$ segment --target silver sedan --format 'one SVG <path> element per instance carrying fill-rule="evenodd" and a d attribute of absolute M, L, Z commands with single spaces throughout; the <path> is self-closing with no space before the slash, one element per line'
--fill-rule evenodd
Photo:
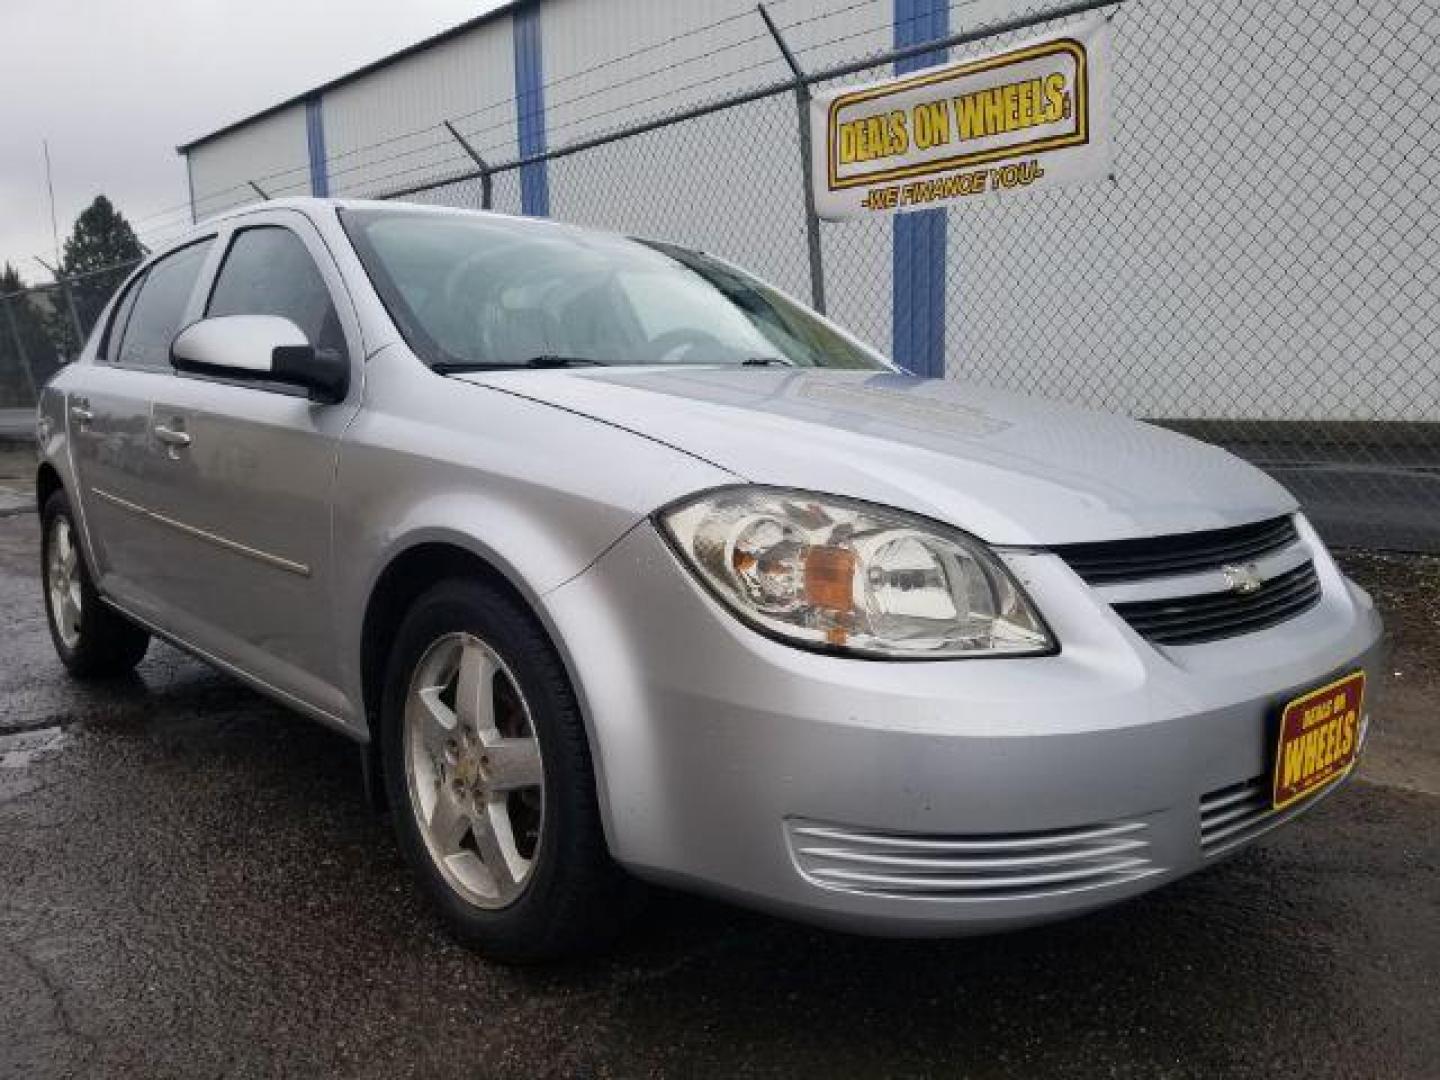
<path fill-rule="evenodd" d="M 152 257 L 117 293 L 80 357 L 45 388 L 38 415 L 45 594 L 56 651 L 77 678 L 126 673 L 157 634 L 356 740 L 373 797 L 387 806 L 417 877 L 459 936 L 501 959 L 530 960 L 597 946 L 622 927 L 645 880 L 672 883 L 846 929 L 910 935 L 971 933 L 1046 921 L 1121 900 L 1199 868 L 1308 808 L 1350 776 L 1364 742 L 1381 626 L 1369 597 L 1342 575 L 1288 492 L 1225 452 L 1149 425 L 955 382 L 910 378 L 843 329 L 725 260 L 695 251 L 534 220 L 378 203 L 292 200 L 232 212 Z"/>

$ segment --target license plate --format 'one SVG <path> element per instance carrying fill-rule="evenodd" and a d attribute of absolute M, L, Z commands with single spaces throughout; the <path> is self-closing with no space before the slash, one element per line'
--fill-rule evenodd
<path fill-rule="evenodd" d="M 1355 762 L 1358 750 L 1365 681 L 1364 671 L 1357 671 L 1290 701 L 1281 714 L 1273 781 L 1272 806 L 1280 809 L 1312 794 L 1345 774 Z"/>

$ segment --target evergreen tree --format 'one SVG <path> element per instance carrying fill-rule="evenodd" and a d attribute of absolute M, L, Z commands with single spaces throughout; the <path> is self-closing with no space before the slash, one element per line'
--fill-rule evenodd
<path fill-rule="evenodd" d="M 76 336 L 75 325 L 78 321 L 82 333 L 88 334 L 113 292 L 128 274 L 129 268 L 148 253 L 125 218 L 104 195 L 100 195 L 77 217 L 70 235 L 64 242 L 60 271 L 63 283 L 56 293 L 47 326 L 58 362 L 74 359 L 83 343 Z"/>
<path fill-rule="evenodd" d="M 0 271 L 0 296 L 11 294 L 23 290 L 26 286 L 18 271 L 7 260 Z"/>
<path fill-rule="evenodd" d="M 147 253 L 131 226 L 104 195 L 99 195 L 76 219 L 71 235 L 65 240 L 60 270 L 63 276 L 89 273 L 104 268 L 136 261 Z"/>

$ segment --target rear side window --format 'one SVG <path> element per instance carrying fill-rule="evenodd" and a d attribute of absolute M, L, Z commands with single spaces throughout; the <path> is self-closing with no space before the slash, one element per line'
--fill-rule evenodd
<path fill-rule="evenodd" d="M 329 350 L 342 357 L 346 354 L 342 328 L 328 287 L 303 242 L 294 233 L 282 227 L 264 226 L 237 232 L 221 268 L 208 305 L 207 316 L 242 315 L 266 315 L 286 318 L 297 324 L 317 351 Z"/>
<path fill-rule="evenodd" d="M 163 258 L 151 266 L 142 282 L 132 291 L 133 301 L 127 296 L 117 312 L 117 329 L 124 318 L 122 336 L 115 362 L 127 367 L 171 371 L 170 350 L 174 338 L 178 332 L 197 279 L 213 240 L 206 240 L 191 245 Z"/>

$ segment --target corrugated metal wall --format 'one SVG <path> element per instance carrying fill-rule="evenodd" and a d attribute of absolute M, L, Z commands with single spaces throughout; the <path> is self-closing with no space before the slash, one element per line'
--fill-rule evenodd
<path fill-rule="evenodd" d="M 1436 263 L 1434 154 L 1398 155 L 1440 116 L 1422 74 L 1433 71 L 1423 40 L 1408 40 L 1406 24 L 1420 21 L 1414 0 L 1383 0 L 1381 8 L 1163 1 L 1120 9 L 1115 57 L 1116 182 L 951 207 L 935 236 L 882 219 L 822 226 L 829 311 L 885 352 L 912 344 L 911 320 L 930 319 L 947 373 L 1140 415 L 1191 418 L 1288 418 L 1432 420 L 1439 408 L 1433 377 L 1420 392 L 1389 392 L 1440 334 L 1436 305 L 1424 303 Z M 751 0 L 539 0 L 324 92 L 320 104 L 331 194 L 377 194 L 464 171 L 470 162 L 439 124 L 447 118 L 493 163 L 539 147 L 557 147 L 782 78 L 787 71 Z M 683 241 L 734 258 L 803 298 L 810 293 L 793 96 L 784 94 L 494 178 L 497 210 L 545 209 L 558 219 Z M 1019 0 L 772 0 L 771 11 L 809 71 L 888 49 L 906 35 L 896 19 L 946 16 L 956 32 L 1054 4 Z M 258 177 L 272 194 L 311 191 L 304 106 L 295 106 L 204 143 L 191 154 L 193 185 L 201 215 L 251 199 L 243 181 Z M 919 312 L 895 296 L 895 281 L 933 281 L 943 279 Z M 436 191 L 426 199 L 478 206 L 478 184 Z M 1341 138 L 1322 138 L 1335 108 L 1360 123 Z M 1345 201 L 1345 183 L 1362 185 L 1362 201 Z M 868 81 L 890 73 L 882 67 L 843 81 Z"/>
<path fill-rule="evenodd" d="M 801 171 L 795 146 L 795 110 L 792 97 L 771 98 L 696 121 L 682 140 L 666 129 L 551 164 L 551 209 L 557 218 L 654 237 L 678 239 L 749 265 L 796 295 L 808 296 Z M 558 83 L 547 104 L 547 135 L 554 146 L 597 135 L 649 116 L 676 111 L 788 76 L 787 67 L 748 0 L 721 0 L 703 6 L 652 0 L 595 3 L 584 0 L 547 0 L 541 7 L 546 81 Z M 596 69 L 597 61 L 633 52 L 641 42 L 669 39 L 673 47 Z M 697 25 L 719 22 L 714 28 L 696 34 Z"/>
<path fill-rule="evenodd" d="M 509 18 L 501 18 L 325 92 L 322 103 L 328 155 L 327 171 L 332 195 L 363 195 L 471 170 L 474 164 L 439 123 L 442 118 L 470 130 L 483 126 L 492 137 L 486 143 L 494 161 L 515 156 L 515 79 Z"/>
<path fill-rule="evenodd" d="M 489 162 L 510 160 L 521 152 L 516 99 L 525 100 L 523 76 L 538 77 L 544 103 L 540 115 L 528 117 L 527 133 L 551 148 L 783 78 L 789 73 L 752 0 L 712 0 L 704 5 L 661 0 L 544 0 L 532 9 L 538 71 L 517 69 L 517 19 L 525 19 L 525 6 L 318 94 L 325 155 L 324 179 L 329 195 L 370 195 L 466 172 L 472 162 L 439 122 L 448 119 Z M 710 133 L 663 131 L 541 166 L 551 216 L 594 226 L 684 241 L 742 262 L 803 299 L 809 290 L 794 98 L 786 94 L 697 122 Z M 255 198 L 246 181 L 258 180 L 270 196 L 310 193 L 312 185 L 304 105 L 297 105 L 204 142 L 189 152 L 198 215 L 202 217 Z M 895 0 L 782 0 L 774 5 L 776 20 L 807 68 L 815 69 L 892 46 Z M 826 257 L 835 274 L 834 308 L 851 314 L 850 324 L 883 350 L 890 349 L 891 225 L 873 221 L 827 238 Z M 496 178 L 496 209 L 521 212 L 521 184 L 509 174 Z M 478 191 L 461 200 L 478 204 Z"/>
<path fill-rule="evenodd" d="M 951 211 L 947 261 L 946 351 L 950 376 L 1001 385 L 1131 415 L 1172 418 L 1433 421 L 1440 417 L 1440 380 L 1434 376 L 1440 317 L 1435 288 L 1440 257 L 1440 165 L 1433 150 L 1440 113 L 1435 37 L 1425 35 L 1420 1 L 1382 0 L 1374 4 L 1162 0 L 1123 9 L 1115 21 L 1113 181 L 958 207 Z M 989 0 L 965 11 L 976 25 L 992 24 L 1035 5 Z"/>
<path fill-rule="evenodd" d="M 188 155 L 195 217 L 200 219 L 255 200 L 256 196 L 248 182 L 257 182 L 270 194 L 306 194 L 310 191 L 305 106 L 298 104 L 260 118 L 221 137 L 195 147 Z"/>
<path fill-rule="evenodd" d="M 664 130 L 551 163 L 551 210 L 562 219 L 683 241 L 738 261 L 803 299 L 809 297 L 802 171 L 797 145 L 795 100 L 788 93 L 694 121 L 683 134 Z M 546 81 L 556 86 L 545 107 L 551 145 L 561 145 L 788 77 L 788 68 L 750 0 L 718 0 L 701 6 L 654 0 L 547 0 L 541 6 Z M 815 70 L 893 45 L 894 0 L 790 0 L 773 6 L 774 17 L 805 68 Z M 830 308 L 846 313 L 846 323 L 885 352 L 890 348 L 890 223 L 858 223 L 849 237 L 826 242 L 826 264 L 835 282 Z M 626 58 L 643 44 L 670 41 L 665 50 Z"/>

